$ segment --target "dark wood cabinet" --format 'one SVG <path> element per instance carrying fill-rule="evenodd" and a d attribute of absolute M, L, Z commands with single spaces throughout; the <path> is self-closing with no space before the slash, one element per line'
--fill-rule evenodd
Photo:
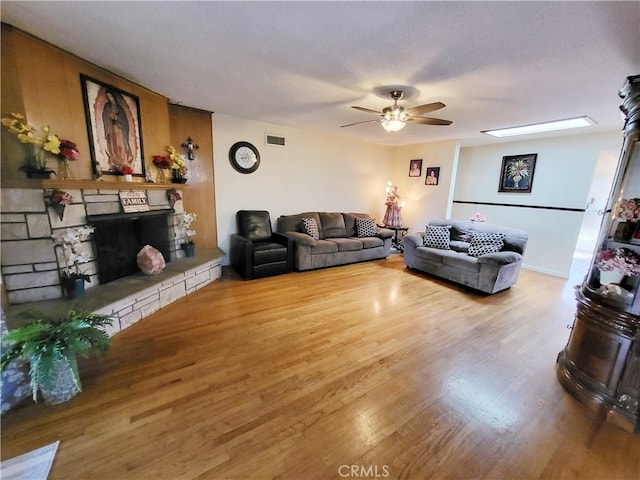
<path fill-rule="evenodd" d="M 630 432 L 640 433 L 640 75 L 628 78 L 620 93 L 623 102 L 621 109 L 625 115 L 623 147 L 608 204 L 604 214 L 596 250 L 584 282 L 576 288 L 577 309 L 570 337 L 566 347 L 558 356 L 557 365 L 558 378 L 563 387 L 578 400 L 610 421 Z"/>

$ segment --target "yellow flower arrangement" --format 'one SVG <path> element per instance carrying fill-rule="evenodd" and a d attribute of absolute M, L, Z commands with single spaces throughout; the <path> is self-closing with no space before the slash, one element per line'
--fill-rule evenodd
<path fill-rule="evenodd" d="M 167 146 L 167 150 L 169 153 L 169 157 L 171 161 L 171 169 L 179 171 L 181 176 L 185 175 L 187 172 L 187 168 L 184 159 L 183 155 L 178 152 L 172 145 Z"/>
<path fill-rule="evenodd" d="M 1 118 L 0 121 L 11 133 L 15 134 L 19 141 L 24 144 L 28 144 L 33 146 L 33 154 L 22 169 L 45 170 L 47 166 L 47 154 L 60 155 L 60 140 L 56 135 L 51 133 L 49 126 L 43 127 L 42 132 L 38 134 L 37 129 L 25 121 L 24 115 L 17 113 L 11 113 L 12 118 Z"/>

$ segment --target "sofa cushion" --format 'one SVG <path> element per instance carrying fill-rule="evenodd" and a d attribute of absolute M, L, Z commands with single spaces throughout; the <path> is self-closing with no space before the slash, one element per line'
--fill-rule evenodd
<path fill-rule="evenodd" d="M 377 237 L 367 237 L 359 238 L 357 239 L 361 242 L 364 249 L 374 248 L 378 247 L 382 247 L 384 244 L 384 240 L 379 237 L 375 236 Z"/>
<path fill-rule="evenodd" d="M 348 236 L 347 233 L 344 220 L 342 213 L 335 213 L 319 212 L 319 215 L 322 229 L 324 234 L 324 238 L 344 238 Z"/>
<path fill-rule="evenodd" d="M 336 243 L 338 246 L 338 251 L 355 251 L 362 250 L 363 244 L 360 239 L 352 238 L 332 238 L 327 240 Z"/>
<path fill-rule="evenodd" d="M 453 250 L 457 252 L 467 253 L 471 244 L 468 242 L 453 240 L 451 240 L 449 244 L 451 250 Z"/>
<path fill-rule="evenodd" d="M 370 215 L 365 213 L 344 213 L 343 215 L 347 236 L 348 237 L 357 237 L 356 222 L 355 224 L 356 218 L 370 218 Z"/>
<path fill-rule="evenodd" d="M 320 239 L 324 238 L 323 236 L 320 219 L 318 212 L 305 212 L 300 214 L 288 215 L 284 215 L 277 218 L 277 231 L 281 233 L 294 232 L 298 232 L 305 233 L 302 227 L 302 218 L 311 218 L 315 219 L 319 230 Z"/>
<path fill-rule="evenodd" d="M 355 220 L 357 235 L 357 237 L 361 238 L 366 237 L 372 237 L 376 236 L 377 230 L 374 220 L 370 218 L 356 218 Z"/>
<path fill-rule="evenodd" d="M 314 255 L 318 254 L 337 253 L 338 251 L 338 245 L 336 242 L 328 240 L 318 240 L 317 245 L 311 248 L 311 254 Z"/>
<path fill-rule="evenodd" d="M 416 257 L 426 260 L 431 262 L 442 263 L 443 253 L 447 253 L 447 251 L 428 247 L 417 247 L 415 253 Z"/>
<path fill-rule="evenodd" d="M 426 230 L 426 234 L 424 238 L 424 246 L 433 248 L 444 249 L 448 250 L 451 247 L 449 246 L 450 240 L 450 225 L 444 226 L 437 226 L 427 225 Z"/>
<path fill-rule="evenodd" d="M 469 272 L 477 273 L 480 269 L 480 264 L 477 258 L 468 255 L 464 253 L 450 251 L 448 252 L 444 252 L 442 262 L 450 267 Z"/>
<path fill-rule="evenodd" d="M 504 244 L 505 235 L 501 233 L 477 232 L 472 232 L 471 243 L 467 254 L 473 257 L 478 257 L 485 254 L 496 253 L 500 251 Z"/>
<path fill-rule="evenodd" d="M 253 251 L 254 259 L 254 265 L 261 265 L 279 262 L 286 262 L 288 254 L 286 245 L 284 245 L 272 242 L 255 242 Z"/>
<path fill-rule="evenodd" d="M 302 228 L 303 232 L 312 237 L 313 239 L 318 240 L 319 238 L 319 231 L 317 223 L 315 219 L 311 218 L 302 218 L 301 220 Z"/>

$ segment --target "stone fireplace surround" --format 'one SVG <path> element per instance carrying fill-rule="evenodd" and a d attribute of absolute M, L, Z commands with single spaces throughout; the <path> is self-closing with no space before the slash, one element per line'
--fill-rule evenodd
<path fill-rule="evenodd" d="M 80 188 L 70 188 L 74 183 L 69 181 L 63 186 L 42 185 L 42 188 L 3 187 L 1 193 L 1 270 L 9 305 L 4 307 L 9 327 L 15 326 L 17 317 L 21 311 L 35 308 L 49 312 L 66 311 L 72 303 L 78 308 L 98 313 L 112 314 L 116 320 L 109 333 L 114 334 L 178 299 L 210 283 L 220 277 L 223 252 L 219 249 L 199 250 L 194 258 L 184 258 L 179 246 L 182 239 L 173 234 L 178 214 L 183 212 L 182 200 L 175 203 L 174 212 L 168 215 L 170 261 L 161 275 L 149 276 L 138 273 L 103 285 L 99 284 L 94 242 L 85 242 L 83 246 L 91 260 L 82 265 L 82 271 L 92 278 L 84 297 L 74 302 L 63 299 L 58 273 L 63 263 L 60 250 L 52 240 L 52 234 L 65 228 L 87 224 L 87 217 L 122 213 L 118 193 L 123 184 L 109 182 L 104 184 L 83 182 L 79 183 Z M 53 209 L 46 206 L 43 195 L 46 188 L 58 188 L 72 194 L 74 202 L 66 208 L 62 221 Z M 151 210 L 170 210 L 165 188 L 156 186 L 146 190 Z M 146 189 L 140 183 L 136 189 Z"/>

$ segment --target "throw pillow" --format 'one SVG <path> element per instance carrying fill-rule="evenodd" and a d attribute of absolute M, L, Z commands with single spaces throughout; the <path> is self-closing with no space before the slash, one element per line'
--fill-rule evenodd
<path fill-rule="evenodd" d="M 357 236 L 361 238 L 364 237 L 371 237 L 376 236 L 377 231 L 374 219 L 370 218 L 356 218 L 355 220 L 356 226 Z"/>
<path fill-rule="evenodd" d="M 478 257 L 490 253 L 496 253 L 500 251 L 504 244 L 505 235 L 500 233 L 495 233 L 476 232 L 472 233 L 471 244 L 468 251 L 469 256 Z"/>
<path fill-rule="evenodd" d="M 450 225 L 444 226 L 437 226 L 427 225 L 426 230 L 426 234 L 424 238 L 424 246 L 433 248 L 442 249 L 450 249 Z"/>
<path fill-rule="evenodd" d="M 311 218 L 301 218 L 302 226 L 303 231 L 314 239 L 319 241 L 319 232 L 317 223 L 315 219 Z"/>

